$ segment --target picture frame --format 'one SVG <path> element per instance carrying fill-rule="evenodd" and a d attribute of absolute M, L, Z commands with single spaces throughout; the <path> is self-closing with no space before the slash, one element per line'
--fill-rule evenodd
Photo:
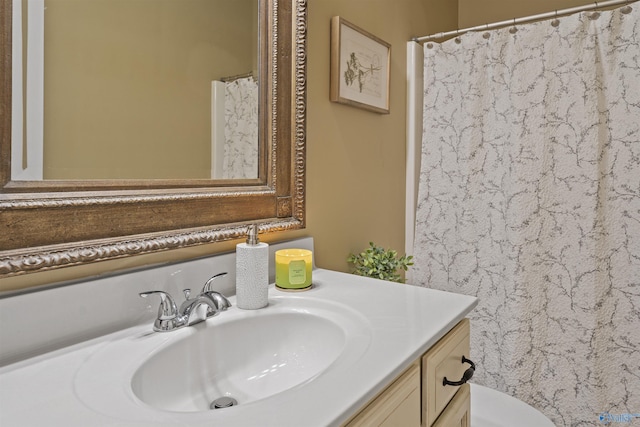
<path fill-rule="evenodd" d="M 338 16 L 334 16 L 331 20 L 331 40 L 330 101 L 361 108 L 378 113 L 389 114 L 390 71 L 391 45 L 381 39 Z"/>

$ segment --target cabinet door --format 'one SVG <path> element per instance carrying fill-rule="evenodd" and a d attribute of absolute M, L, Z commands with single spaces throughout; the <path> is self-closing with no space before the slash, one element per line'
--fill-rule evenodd
<path fill-rule="evenodd" d="M 440 416 L 435 422 L 432 427 L 470 427 L 470 388 L 469 384 L 464 384 L 460 389 Z"/>
<path fill-rule="evenodd" d="M 419 427 L 421 414 L 420 385 L 420 367 L 418 363 L 414 364 L 358 414 L 343 427 L 371 427 L 375 426 L 384 427 Z"/>
<path fill-rule="evenodd" d="M 469 357 L 470 345 L 470 331 L 468 319 L 463 319 L 446 335 L 435 344 L 422 358 L 423 399 L 422 406 L 423 415 L 422 419 L 425 426 L 431 426 L 440 415 L 461 387 L 442 384 L 445 377 L 449 380 L 454 381 L 460 380 L 468 365 L 462 363 L 462 356 Z"/>

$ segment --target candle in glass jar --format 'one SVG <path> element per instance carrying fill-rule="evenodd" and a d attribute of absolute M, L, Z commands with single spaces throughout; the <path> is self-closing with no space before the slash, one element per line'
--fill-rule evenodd
<path fill-rule="evenodd" d="M 275 252 L 276 284 L 279 288 L 293 290 L 301 290 L 311 286 L 312 276 L 312 251 L 303 249 L 283 249 Z"/>

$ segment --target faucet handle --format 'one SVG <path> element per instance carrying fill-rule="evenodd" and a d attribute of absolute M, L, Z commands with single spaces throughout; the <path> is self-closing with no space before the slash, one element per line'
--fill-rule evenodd
<path fill-rule="evenodd" d="M 150 291 L 139 293 L 140 297 L 146 298 L 147 296 L 156 294 L 160 296 L 161 300 L 156 321 L 155 319 L 153 330 L 160 332 L 169 331 L 175 329 L 180 326 L 180 322 L 178 318 L 178 311 L 174 300 L 168 293 L 161 291 Z"/>
<path fill-rule="evenodd" d="M 172 319 L 176 317 L 178 313 L 176 304 L 172 297 L 167 293 L 163 291 L 148 291 L 140 293 L 140 297 L 146 298 L 147 296 L 156 294 L 160 296 L 161 300 L 161 303 L 158 310 L 158 319 L 163 320 L 167 320 Z"/>
<path fill-rule="evenodd" d="M 217 274 L 213 276 L 209 279 L 207 281 L 204 285 L 202 289 L 202 293 L 209 292 L 213 291 L 212 285 L 215 280 L 228 274 L 227 272 L 223 272 Z"/>

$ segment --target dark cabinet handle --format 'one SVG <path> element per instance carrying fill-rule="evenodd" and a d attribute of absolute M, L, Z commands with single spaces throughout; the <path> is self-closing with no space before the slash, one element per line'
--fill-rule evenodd
<path fill-rule="evenodd" d="M 450 381 L 444 376 L 443 382 L 443 386 L 449 385 L 454 386 L 460 386 L 464 384 L 470 380 L 473 376 L 475 372 L 475 363 L 468 359 L 463 355 L 462 358 L 462 363 L 467 363 L 471 365 L 463 374 L 462 379 L 458 381 Z"/>

